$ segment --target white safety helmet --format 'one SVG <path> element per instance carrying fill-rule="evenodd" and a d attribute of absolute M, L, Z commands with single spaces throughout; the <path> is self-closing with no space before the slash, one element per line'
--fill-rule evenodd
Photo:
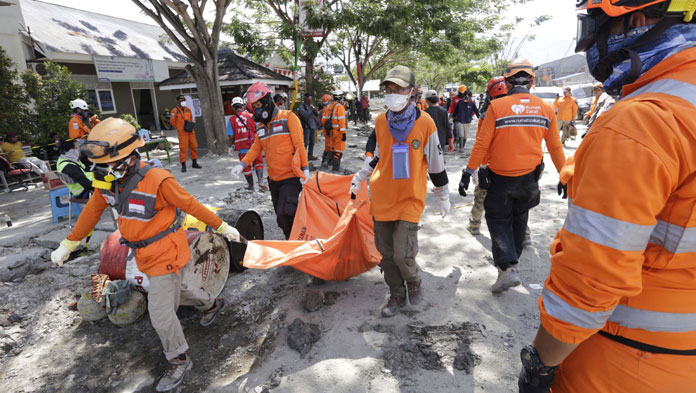
<path fill-rule="evenodd" d="M 344 98 L 344 92 L 341 90 L 335 90 L 332 94 L 334 100 L 340 100 Z"/>
<path fill-rule="evenodd" d="M 284 92 L 281 92 L 280 94 L 284 100 L 285 101 L 287 102 L 288 100 L 288 94 Z"/>
<path fill-rule="evenodd" d="M 73 110 L 77 108 L 84 110 L 88 110 L 88 105 L 84 100 L 80 99 L 76 99 L 70 102 L 70 104 L 71 109 L 73 109 Z"/>
<path fill-rule="evenodd" d="M 244 106 L 244 100 L 240 97 L 234 97 L 231 102 L 232 107 L 233 106 L 237 105 Z"/>

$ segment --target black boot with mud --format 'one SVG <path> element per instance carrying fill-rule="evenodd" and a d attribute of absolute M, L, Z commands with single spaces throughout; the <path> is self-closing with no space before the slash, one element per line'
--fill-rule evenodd
<path fill-rule="evenodd" d="M 203 169 L 201 168 L 203 167 L 198 164 L 196 159 L 192 159 L 192 168 L 199 169 Z"/>
<path fill-rule="evenodd" d="M 184 162 L 182 163 L 181 164 L 181 172 L 187 172 L 187 170 L 186 163 Z"/>

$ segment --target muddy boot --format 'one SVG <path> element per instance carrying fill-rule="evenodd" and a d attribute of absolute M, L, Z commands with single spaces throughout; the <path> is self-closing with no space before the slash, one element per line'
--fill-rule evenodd
<path fill-rule="evenodd" d="M 408 298 L 411 305 L 415 305 L 420 304 L 423 298 L 421 287 L 421 279 L 414 279 L 416 280 L 408 281 L 406 283 L 408 295 Z"/>
<path fill-rule="evenodd" d="M 170 360 L 166 370 L 160 379 L 156 387 L 156 392 L 165 392 L 173 389 L 180 385 L 188 371 L 192 368 L 193 364 L 187 352 L 176 358 Z"/>
<path fill-rule="evenodd" d="M 480 230 L 481 222 L 479 221 L 477 222 L 470 220 L 467 229 L 471 234 L 471 235 L 476 236 L 481 234 Z"/>
<path fill-rule="evenodd" d="M 258 178 L 259 188 L 263 191 L 268 191 L 268 187 L 265 183 L 263 179 L 263 169 L 258 169 L 256 170 L 257 178 Z"/>
<path fill-rule="evenodd" d="M 467 139 L 468 138 L 462 138 L 461 149 L 462 153 L 463 152 L 465 151 L 465 147 Z"/>
<path fill-rule="evenodd" d="M 187 163 L 183 162 L 181 164 L 181 172 L 187 172 L 186 164 Z"/>
<path fill-rule="evenodd" d="M 326 169 L 329 167 L 329 163 L 331 155 L 331 152 L 324 152 L 322 156 L 322 160 L 320 168 L 322 169 Z"/>
<path fill-rule="evenodd" d="M 338 153 L 336 153 L 333 158 L 331 162 L 332 166 L 332 172 L 336 172 L 336 173 L 340 171 L 340 166 L 342 154 Z"/>
<path fill-rule="evenodd" d="M 246 188 L 248 190 L 254 191 L 253 178 L 253 177 L 251 174 L 245 176 L 246 179 L 248 184 Z"/>
<path fill-rule="evenodd" d="M 406 297 L 399 297 L 394 295 L 390 295 L 390 297 L 387 303 L 381 310 L 382 316 L 387 317 L 391 317 L 397 314 L 400 308 L 406 305 Z"/>
<path fill-rule="evenodd" d="M 498 277 L 496 281 L 491 288 L 493 293 L 499 293 L 503 292 L 512 287 L 520 285 L 521 281 L 514 269 L 511 267 L 504 271 L 498 268 Z"/>
<path fill-rule="evenodd" d="M 524 241 L 522 242 L 522 246 L 525 247 L 529 247 L 532 245 L 531 234 L 529 227 L 527 225 Z"/>
<path fill-rule="evenodd" d="M 213 323 L 217 316 L 225 311 L 229 304 L 223 297 L 218 297 L 215 301 L 214 305 L 208 310 L 204 312 L 202 317 L 200 321 L 200 325 L 204 326 L 208 326 Z"/>
<path fill-rule="evenodd" d="M 203 169 L 201 168 L 203 167 L 198 164 L 196 159 L 192 159 L 192 168 L 199 169 Z"/>

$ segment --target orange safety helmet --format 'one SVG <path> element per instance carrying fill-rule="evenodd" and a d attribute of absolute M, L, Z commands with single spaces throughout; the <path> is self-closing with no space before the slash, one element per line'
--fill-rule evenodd
<path fill-rule="evenodd" d="M 94 163 L 100 164 L 114 162 L 129 156 L 135 149 L 144 146 L 144 142 L 133 125 L 119 118 L 109 117 L 96 125 L 82 142 L 89 160 Z"/>
<path fill-rule="evenodd" d="M 467 86 L 462 84 L 462 85 L 459 86 L 458 91 L 460 93 L 465 93 L 467 90 Z"/>
<path fill-rule="evenodd" d="M 528 59 L 524 58 L 519 58 L 510 62 L 507 67 L 503 75 L 506 79 L 520 72 L 525 72 L 533 78 L 535 75 L 532 63 Z"/>
<path fill-rule="evenodd" d="M 498 76 L 490 79 L 487 85 L 486 92 L 491 98 L 497 98 L 508 94 L 508 90 L 507 85 L 503 76 Z"/>
<path fill-rule="evenodd" d="M 608 17 L 616 17 L 656 4 L 671 1 L 669 0 L 592 0 L 577 0 L 576 9 L 580 10 L 601 9 Z M 689 1 L 675 1 L 675 3 L 686 3 Z"/>
<path fill-rule="evenodd" d="M 329 102 L 333 99 L 332 95 L 328 94 L 324 94 L 321 99 L 321 102 L 325 104 Z"/>

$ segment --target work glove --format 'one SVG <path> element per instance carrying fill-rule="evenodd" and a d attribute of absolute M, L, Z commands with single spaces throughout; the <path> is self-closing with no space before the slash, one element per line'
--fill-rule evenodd
<path fill-rule="evenodd" d="M 523 367 L 519 375 L 518 382 L 519 393 L 549 393 L 555 377 L 555 373 L 551 373 L 544 375 L 533 374 Z"/>
<path fill-rule="evenodd" d="M 468 188 L 471 178 L 471 174 L 466 171 L 464 171 L 460 180 L 458 190 L 460 195 L 464 197 L 467 195 L 466 191 Z"/>
<path fill-rule="evenodd" d="M 62 266 L 64 262 L 68 259 L 71 253 L 77 249 L 80 245 L 82 241 L 70 241 L 66 239 L 60 242 L 60 246 L 56 250 L 51 253 L 51 259 L 53 263 L 60 267 Z"/>
<path fill-rule="evenodd" d="M 238 179 L 241 177 L 240 176 L 244 170 L 245 167 L 244 164 L 239 163 L 241 164 L 236 165 L 231 171 L 231 176 L 236 179 Z"/>
<path fill-rule="evenodd" d="M 220 234 L 225 237 L 228 241 L 233 242 L 240 242 L 240 235 L 237 229 L 223 221 L 221 225 L 216 229 L 216 233 Z"/>
<path fill-rule="evenodd" d="M 232 146 L 228 148 L 228 154 L 232 156 L 234 156 L 235 149 L 234 146 Z"/>
<path fill-rule="evenodd" d="M 301 179 L 301 183 L 302 185 L 306 184 L 306 183 L 309 179 L 310 178 L 310 174 L 308 169 L 304 169 L 303 171 L 304 179 Z"/>
<path fill-rule="evenodd" d="M 448 141 L 448 150 L 449 152 L 453 152 L 454 150 L 454 138 L 449 138 Z"/>
<path fill-rule="evenodd" d="M 557 185 L 557 191 L 559 196 L 562 196 L 562 199 L 567 199 L 568 195 L 567 194 L 567 185 L 565 185 L 561 182 L 559 181 Z"/>
<path fill-rule="evenodd" d="M 433 191 L 439 200 L 440 210 L 441 217 L 444 219 L 450 211 L 451 206 L 449 198 L 449 190 L 447 185 L 439 187 L 433 188 Z"/>
<path fill-rule="evenodd" d="M 370 164 L 374 159 L 371 157 L 365 157 L 363 164 L 360 170 L 354 174 L 351 182 L 350 193 L 353 195 L 357 195 L 361 188 L 361 185 L 363 181 L 368 179 L 372 173 L 374 169 Z"/>

